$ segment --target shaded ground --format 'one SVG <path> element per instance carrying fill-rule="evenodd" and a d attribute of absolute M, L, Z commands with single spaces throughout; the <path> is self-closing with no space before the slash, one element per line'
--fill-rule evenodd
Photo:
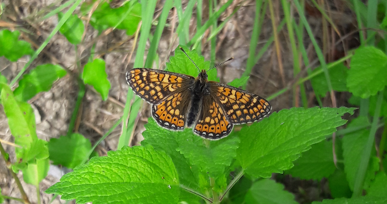
<path fill-rule="evenodd" d="M 78 131 L 93 143 L 97 141 L 115 122 L 122 114 L 128 88 L 124 78 L 125 68 L 125 59 L 132 48 L 133 38 L 116 47 L 118 43 L 127 38 L 124 31 L 117 30 L 97 40 L 96 53 L 106 53 L 103 57 L 106 62 L 107 71 L 112 87 L 107 101 L 103 101 L 97 93 L 88 85 L 85 97 L 83 101 Z M 233 18 L 227 24 L 217 39 L 217 63 L 234 56 L 233 61 L 220 67 L 218 73 L 222 82 L 227 83 L 242 75 L 247 61 L 255 14 L 255 1 L 246 1 Z M 40 94 L 29 101 L 33 106 L 35 110 L 38 137 L 45 140 L 65 135 L 77 96 L 78 87 L 75 79 L 68 75 L 55 83 L 54 87 L 48 92 Z M 284 73 L 280 74 L 275 47 L 271 46 L 254 67 L 246 90 L 267 98 L 294 81 L 292 57 L 287 30 L 283 29 L 279 35 L 281 57 Z M 34 14 L 55 2 L 46 0 L 5 0 L 5 11 L 1 19 L 17 23 L 30 33 L 22 33 L 22 39 L 40 45 L 58 22 L 56 15 L 42 22 L 35 21 Z M 57 34 L 41 55 L 34 62 L 31 68 L 44 63 L 57 63 L 76 73 L 75 69 L 76 53 L 72 45 L 62 35 Z M 329 197 L 326 180 L 321 182 L 303 181 L 288 177 L 281 180 L 289 191 L 296 195 L 297 200 L 304 203 Z M 341 1 L 334 1 L 330 6 L 330 15 L 343 36 L 353 30 L 356 18 L 349 12 L 346 5 Z M 4 162 L 0 160 L 0 184 L 3 194 L 15 197 L 20 197 L 19 191 L 16 186 L 15 182 L 5 167 Z M 160 65 L 164 67 L 169 57 L 174 52 L 169 52 L 171 47 L 175 48 L 178 43 L 171 44 L 171 31 L 168 27 L 163 33 L 158 50 Z M 0 61 L 0 71 L 9 81 L 14 78 L 28 60 L 26 57 L 13 64 L 1 56 Z M 67 171 L 52 165 L 49 175 L 41 184 L 42 199 L 44 203 L 48 203 L 52 196 L 42 192 L 58 180 Z M 144 103 L 139 114 L 132 145 L 138 145 L 142 138 L 141 133 L 150 114 L 149 104 Z M 310 24 L 318 40 L 323 43 L 321 14 L 314 8 L 309 5 L 307 9 Z M 121 130 L 119 126 L 98 148 L 99 155 L 105 155 L 108 150 L 115 150 Z M 274 111 L 294 106 L 292 93 L 288 91 L 271 101 Z M 273 33 L 272 22 L 267 10 L 257 50 L 258 52 Z M 83 63 L 88 56 L 90 42 L 97 37 L 97 32 L 88 26 L 86 37 L 79 50 L 86 50 L 79 56 Z M 0 139 L 8 141 L 13 141 L 9 131 L 4 112 L 0 109 Z M 343 52 L 343 48 L 327 45 L 327 58 L 332 60 L 340 57 Z M 306 34 L 303 39 L 312 63 L 315 58 L 314 51 Z M 309 107 L 316 104 L 311 86 L 306 82 L 306 87 L 309 99 Z M 36 202 L 35 188 L 31 185 L 23 184 L 32 201 Z M 190 22 L 192 34 L 196 32 L 195 9 Z M 205 43 L 202 52 L 206 59 L 209 60 L 209 43 Z M 232 6 L 220 20 L 229 15 L 240 1 L 235 1 Z M 277 8 L 278 17 L 276 24 L 283 18 L 282 8 Z M 338 105 L 343 104 L 346 96 L 338 95 Z M 349 37 L 345 43 L 346 48 L 351 47 L 353 38 Z M 331 42 L 336 42 L 339 37 L 333 33 L 330 37 Z M 171 23 L 175 16 L 171 10 L 167 23 Z M 330 100 L 328 96 L 323 101 L 325 106 L 331 106 Z M 13 152 L 13 147 L 5 145 L 7 152 Z M 208 7 L 204 1 L 204 14 L 208 13 Z M 160 2 L 155 11 L 161 12 L 162 5 Z M 134 59 L 134 54 L 129 64 L 129 68 L 133 67 Z M 65 203 L 57 199 L 52 203 Z M 203 23 L 209 17 L 204 15 Z M 23 180 L 20 172 L 18 176 Z M 220 0 L 219 5 L 225 2 Z M 281 82 L 282 77 L 286 83 Z M 17 203 L 13 201 L 5 203 Z"/>

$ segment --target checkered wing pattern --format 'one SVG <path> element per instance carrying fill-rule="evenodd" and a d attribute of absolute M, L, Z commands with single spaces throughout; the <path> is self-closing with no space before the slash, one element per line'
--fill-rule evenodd
<path fill-rule="evenodd" d="M 136 94 L 149 103 L 153 104 L 157 104 L 163 101 L 171 95 L 175 93 L 181 92 L 193 83 L 195 79 L 191 76 L 173 73 L 161 70 L 157 70 L 144 68 L 135 68 L 126 73 L 126 79 L 129 85 Z"/>
<path fill-rule="evenodd" d="M 183 130 L 185 126 L 186 114 L 188 109 L 190 96 L 188 91 L 175 93 L 169 96 L 163 101 L 159 104 L 153 105 L 152 110 L 152 115 L 155 119 L 158 124 L 163 127 L 167 129 L 176 130 Z"/>
<path fill-rule="evenodd" d="M 202 104 L 199 116 L 196 124 L 194 128 L 194 133 L 202 137 L 209 139 L 216 140 L 229 135 L 233 128 L 233 124 L 229 121 L 223 109 L 220 104 L 216 102 L 216 100 L 213 96 L 209 95 L 205 95 L 202 100 Z"/>
<path fill-rule="evenodd" d="M 248 93 L 243 90 L 237 88 L 222 84 L 214 82 L 209 82 L 210 86 L 210 93 L 218 99 L 220 105 L 224 110 L 230 122 L 236 125 L 239 124 L 249 123 L 257 121 L 269 115 L 272 107 L 267 100 L 261 97 L 254 94 Z"/>

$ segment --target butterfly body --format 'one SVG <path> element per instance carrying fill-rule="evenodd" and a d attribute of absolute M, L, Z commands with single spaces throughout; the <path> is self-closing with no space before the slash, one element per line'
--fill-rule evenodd
<path fill-rule="evenodd" d="M 152 105 L 152 115 L 156 122 L 162 127 L 171 130 L 181 131 L 186 127 L 192 127 L 194 133 L 204 138 L 214 140 L 220 139 L 230 134 L 235 124 L 243 124 L 257 121 L 268 115 L 271 111 L 271 107 L 268 101 L 256 95 L 248 93 L 243 90 L 233 87 L 212 81 L 208 81 L 208 76 L 205 70 L 202 70 L 196 78 L 188 75 L 174 73 L 166 71 L 143 68 L 136 68 L 126 73 L 126 79 L 129 85 L 136 94 Z"/>

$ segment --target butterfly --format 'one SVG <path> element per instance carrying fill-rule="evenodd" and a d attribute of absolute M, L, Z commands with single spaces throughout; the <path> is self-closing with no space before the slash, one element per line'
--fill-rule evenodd
<path fill-rule="evenodd" d="M 195 134 L 207 139 L 214 140 L 220 139 L 229 135 L 233 129 L 234 125 L 249 123 L 257 121 L 269 115 L 272 108 L 267 100 L 259 96 L 234 87 L 213 81 L 208 81 L 208 76 L 206 70 L 201 70 L 197 66 L 184 50 L 180 48 L 184 53 L 195 65 L 199 71 L 198 77 L 195 78 L 188 75 L 159 70 L 144 68 L 134 68 L 126 73 L 126 80 L 133 92 L 152 105 L 152 116 L 159 126 L 169 130 L 182 131 L 186 127 L 192 127 Z"/>

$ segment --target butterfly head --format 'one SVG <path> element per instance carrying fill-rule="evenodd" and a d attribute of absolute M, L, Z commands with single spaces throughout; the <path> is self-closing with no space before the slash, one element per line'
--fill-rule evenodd
<path fill-rule="evenodd" d="M 205 84 L 207 81 L 208 76 L 206 72 L 206 70 L 202 70 L 199 74 L 197 78 L 198 81 L 199 79 L 200 83 Z"/>

